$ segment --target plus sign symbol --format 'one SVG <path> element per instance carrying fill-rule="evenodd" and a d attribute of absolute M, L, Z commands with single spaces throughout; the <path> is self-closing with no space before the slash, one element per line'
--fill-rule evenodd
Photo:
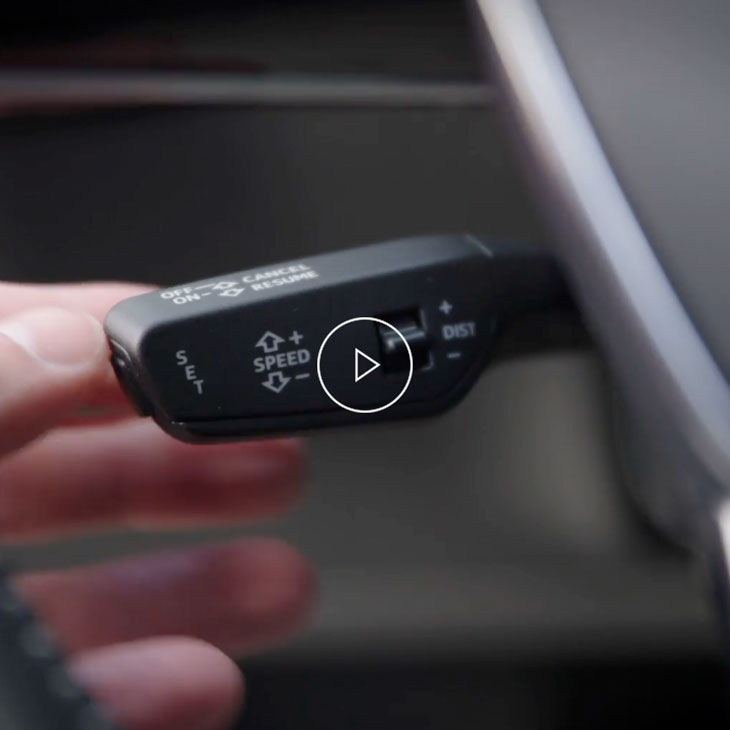
<path fill-rule="evenodd" d="M 451 303 L 444 299 L 439 306 L 439 310 L 446 316 L 450 314 L 453 308 L 453 306 Z"/>
<path fill-rule="evenodd" d="M 302 335 L 296 330 L 294 330 L 291 335 L 288 339 L 293 342 L 297 347 L 303 338 L 303 335 Z"/>

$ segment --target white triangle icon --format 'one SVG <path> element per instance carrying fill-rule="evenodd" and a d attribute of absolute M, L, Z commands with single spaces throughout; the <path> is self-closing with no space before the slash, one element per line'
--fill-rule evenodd
<path fill-rule="evenodd" d="M 355 382 L 359 382 L 363 378 L 371 373 L 381 365 L 381 364 L 357 348 L 355 348 Z M 372 364 L 365 370 L 361 372 L 361 358 L 367 361 L 367 363 Z"/>

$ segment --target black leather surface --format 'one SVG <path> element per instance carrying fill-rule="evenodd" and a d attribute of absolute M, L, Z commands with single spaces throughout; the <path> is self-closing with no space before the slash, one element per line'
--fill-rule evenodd
<path fill-rule="evenodd" d="M 105 278 L 134 279 L 170 284 L 302 255 L 421 233 L 470 230 L 508 239 L 539 239 L 538 226 L 493 109 L 356 109 L 338 108 L 204 109 L 111 112 L 55 118 L 5 120 L 0 127 L 0 279 L 79 280 Z"/>

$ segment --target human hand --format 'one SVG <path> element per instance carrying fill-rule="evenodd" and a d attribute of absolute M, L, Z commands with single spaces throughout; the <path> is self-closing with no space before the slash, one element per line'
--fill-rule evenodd
<path fill-rule="evenodd" d="M 298 441 L 289 440 L 193 447 L 173 440 L 151 422 L 134 419 L 112 372 L 100 321 L 115 302 L 144 290 L 130 285 L 108 284 L 41 286 L 0 284 L 0 534 L 5 539 L 26 539 L 107 526 L 162 527 L 268 517 L 282 512 L 297 498 L 303 473 L 303 453 Z M 225 730 L 236 716 L 243 694 L 243 680 L 227 654 L 258 650 L 293 633 L 306 618 L 314 593 L 314 578 L 301 555 L 274 540 L 244 540 L 223 545 L 191 549 L 112 564 L 19 576 L 18 586 L 70 654 L 74 674 L 126 730 Z"/>

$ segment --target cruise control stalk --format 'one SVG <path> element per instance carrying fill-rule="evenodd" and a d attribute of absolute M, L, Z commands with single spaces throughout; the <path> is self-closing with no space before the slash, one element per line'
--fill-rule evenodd
<path fill-rule="evenodd" d="M 545 332 L 559 333 L 556 343 L 565 344 L 564 314 L 571 306 L 558 271 L 548 254 L 531 246 L 502 244 L 468 235 L 414 238 L 312 257 L 175 287 L 125 300 L 109 313 L 106 326 L 120 383 L 141 413 L 152 416 L 168 432 L 187 441 L 231 439 L 435 413 L 454 405 L 468 390 L 492 355 L 529 350 L 530 342 L 545 347 Z M 67 671 L 62 652 L 12 586 L 9 575 L 0 564 L 0 639 L 4 688 L 0 698 L 0 720 L 20 730 L 115 730 L 116 726 L 76 684 Z M 516 332 L 505 350 L 503 332 Z"/>
<path fill-rule="evenodd" d="M 152 416 L 165 431 L 185 441 L 223 440 L 433 414 L 450 408 L 469 390 L 492 355 L 506 326 L 523 318 L 570 306 L 563 280 L 552 258 L 544 250 L 524 244 L 507 244 L 466 234 L 423 236 L 330 253 L 189 283 L 125 300 L 111 310 L 105 324 L 119 381 L 141 414 Z"/>

